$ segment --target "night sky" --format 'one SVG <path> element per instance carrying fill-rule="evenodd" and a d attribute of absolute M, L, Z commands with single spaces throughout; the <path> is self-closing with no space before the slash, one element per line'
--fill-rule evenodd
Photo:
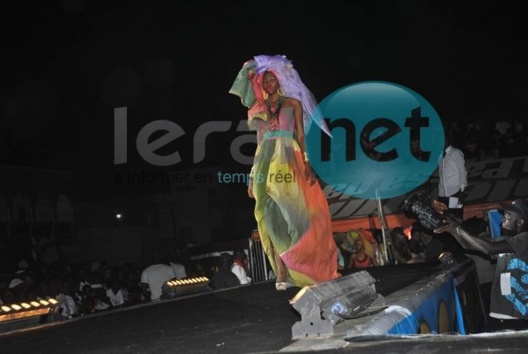
<path fill-rule="evenodd" d="M 258 54 L 284 54 L 291 60 L 306 84 L 319 100 L 343 86 L 367 80 L 391 81 L 417 91 L 434 106 L 441 118 L 463 122 L 479 118 L 489 120 L 501 117 L 526 119 L 527 74 L 526 63 L 526 11 L 507 2 L 491 1 L 276 1 L 109 1 L 65 0 L 3 2 L 1 6 L 2 72 L 0 79 L 0 164 L 70 170 L 75 171 L 77 188 L 92 196 L 119 192 L 114 183 L 115 172 L 124 168 L 170 171 L 194 167 L 218 166 L 243 172 L 248 166 L 237 166 L 229 156 L 228 143 L 236 134 L 233 129 L 207 141 L 207 158 L 196 166 L 192 161 L 192 134 L 200 124 L 213 120 L 238 122 L 247 115 L 238 98 L 227 93 L 243 62 Z M 183 162 L 176 166 L 154 167 L 145 162 L 134 149 L 133 143 L 138 132 L 145 124 L 158 119 L 175 121 L 186 131 L 186 136 L 164 147 L 162 153 L 181 151 Z M 128 161 L 126 166 L 114 166 L 113 161 L 114 107 L 128 108 Z"/>

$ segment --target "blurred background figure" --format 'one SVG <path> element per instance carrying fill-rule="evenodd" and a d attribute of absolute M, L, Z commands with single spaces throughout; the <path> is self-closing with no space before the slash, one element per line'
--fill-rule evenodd
<path fill-rule="evenodd" d="M 355 246 L 355 253 L 352 254 L 350 259 L 349 268 L 366 268 L 377 265 L 375 259 L 367 254 L 364 241 L 360 238 L 357 238 L 354 244 Z"/>
<path fill-rule="evenodd" d="M 111 306 L 115 308 L 118 307 L 122 307 L 125 303 L 124 297 L 123 294 L 121 281 L 116 277 L 113 277 L 109 282 L 110 286 L 106 291 L 106 295 L 110 302 Z"/>
<path fill-rule="evenodd" d="M 390 236 L 391 242 L 393 249 L 392 249 L 394 256 L 395 261 L 399 264 L 404 264 L 408 262 L 412 257 L 410 252 L 408 248 L 408 244 L 409 240 L 402 227 L 397 227 L 390 231 Z M 410 234 L 410 229 L 406 231 Z"/>
<path fill-rule="evenodd" d="M 252 279 L 247 275 L 249 271 L 248 263 L 248 259 L 247 255 L 243 249 L 237 249 L 233 250 L 234 259 L 233 264 L 230 270 L 236 275 L 240 282 L 240 284 L 247 284 L 251 283 Z"/>
<path fill-rule="evenodd" d="M 173 269 L 170 265 L 170 256 L 166 253 L 154 253 L 154 263 L 143 270 L 141 276 L 141 280 L 142 290 L 146 298 L 150 298 L 153 301 L 159 301 L 162 293 L 162 285 L 167 281 L 177 277 Z"/>
<path fill-rule="evenodd" d="M 217 272 L 213 274 L 210 284 L 211 288 L 214 290 L 239 286 L 240 282 L 238 278 L 231 270 L 233 263 L 233 256 L 225 252 L 220 255 L 219 260 L 220 264 L 219 268 Z"/>
<path fill-rule="evenodd" d="M 464 154 L 457 146 L 458 141 L 454 141 L 455 139 L 453 135 L 449 134 L 446 137 L 445 148 L 442 159 L 440 161 L 438 169 L 439 182 L 438 185 L 438 200 L 446 205 L 451 215 L 456 218 L 460 224 L 463 220 L 463 216 L 465 195 L 464 191 L 467 186 L 467 173 Z"/>

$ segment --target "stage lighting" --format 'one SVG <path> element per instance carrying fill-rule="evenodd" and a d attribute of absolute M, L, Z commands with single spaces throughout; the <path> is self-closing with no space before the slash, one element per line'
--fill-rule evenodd
<path fill-rule="evenodd" d="M 195 293 L 204 292 L 210 290 L 209 285 L 210 280 L 206 277 L 196 277 L 194 278 L 190 278 L 175 280 L 170 280 L 164 283 L 162 287 L 162 299 L 167 299 L 181 296 Z"/>
<path fill-rule="evenodd" d="M 301 315 L 302 320 L 294 324 L 292 328 L 292 335 L 293 339 L 316 336 L 333 335 L 333 326 L 346 319 L 358 314 L 373 305 L 380 306 L 384 304 L 384 298 L 376 292 L 375 285 L 376 280 L 366 271 L 361 271 L 333 280 L 302 288 L 290 302 L 290 303 Z"/>
<path fill-rule="evenodd" d="M 42 299 L 12 304 L 5 304 L 0 306 L 0 320 L 1 328 L 5 328 L 10 329 L 27 327 L 28 320 L 32 324 L 36 324 L 41 323 L 42 316 L 46 316 L 53 312 L 59 305 L 58 301 L 52 298 Z M 1 333 L 4 330 L 0 330 Z"/>

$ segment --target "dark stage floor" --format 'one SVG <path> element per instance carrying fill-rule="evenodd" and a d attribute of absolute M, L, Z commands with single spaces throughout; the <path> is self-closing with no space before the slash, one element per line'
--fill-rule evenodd
<path fill-rule="evenodd" d="M 190 353 L 246 353 L 264 351 L 276 351 L 291 343 L 291 326 L 301 318 L 288 302 L 300 289 L 292 288 L 284 292 L 277 292 L 274 288 L 274 282 L 258 284 L 184 298 L 166 300 L 137 307 L 107 312 L 31 329 L 0 335 L 0 353 Z"/>
<path fill-rule="evenodd" d="M 302 318 L 288 302 L 300 289 L 292 288 L 284 292 L 277 292 L 272 281 L 227 290 L 185 297 L 119 310 L 115 310 L 59 323 L 41 325 L 31 329 L 16 330 L 0 334 L 0 353 L 207 353 L 266 353 L 315 351 L 319 352 L 388 353 L 479 352 L 509 348 L 508 352 L 524 352 L 528 344 L 528 335 L 524 333 L 493 338 L 465 336 L 424 337 L 410 340 L 396 339 L 344 344 L 340 338 L 319 338 L 296 341 L 292 340 L 291 327 Z M 368 271 L 377 279 L 383 273 L 383 278 L 377 286 L 377 291 L 385 296 L 397 289 L 415 281 L 415 277 L 433 273 L 433 268 L 410 268 L 407 272 L 403 268 L 378 267 Z M 341 333 L 346 326 L 346 321 L 340 325 Z"/>

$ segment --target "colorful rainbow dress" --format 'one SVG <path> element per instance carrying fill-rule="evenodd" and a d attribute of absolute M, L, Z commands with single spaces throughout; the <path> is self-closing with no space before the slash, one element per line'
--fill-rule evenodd
<path fill-rule="evenodd" d="M 295 137 L 295 121 L 293 107 L 282 107 L 276 120 L 268 120 L 266 114 L 255 114 L 248 122 L 250 129 L 257 131 L 257 147 L 255 155 L 253 171 L 253 192 L 256 203 L 254 212 L 262 245 L 276 275 L 277 269 L 273 249 L 277 250 L 288 270 L 288 281 L 296 286 L 301 287 L 337 278 L 338 254 L 331 227 L 331 220 L 327 200 L 318 182 L 311 186 L 305 180 L 303 156 Z"/>

